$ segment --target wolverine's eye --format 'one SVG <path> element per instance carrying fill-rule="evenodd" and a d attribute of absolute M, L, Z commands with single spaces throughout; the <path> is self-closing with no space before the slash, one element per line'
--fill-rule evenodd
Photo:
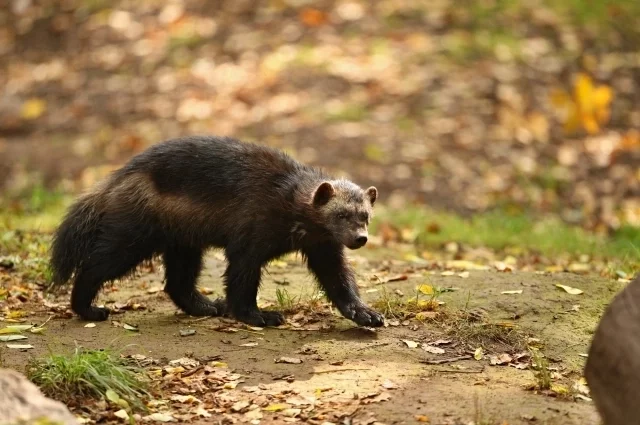
<path fill-rule="evenodd" d="M 347 218 L 347 214 L 345 213 L 338 213 L 337 216 L 338 219 L 345 219 Z"/>

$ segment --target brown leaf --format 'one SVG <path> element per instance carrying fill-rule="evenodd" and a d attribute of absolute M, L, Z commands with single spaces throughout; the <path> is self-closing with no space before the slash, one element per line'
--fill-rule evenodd
<path fill-rule="evenodd" d="M 312 27 L 317 27 L 322 25 L 327 22 L 327 14 L 324 12 L 314 8 L 305 8 L 300 11 L 299 15 L 299 19 L 307 26 Z"/>

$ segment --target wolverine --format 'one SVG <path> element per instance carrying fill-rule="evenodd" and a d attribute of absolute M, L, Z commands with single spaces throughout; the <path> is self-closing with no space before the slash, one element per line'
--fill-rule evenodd
<path fill-rule="evenodd" d="M 61 285 L 73 278 L 71 309 L 83 320 L 100 321 L 107 320 L 110 310 L 92 305 L 103 284 L 119 279 L 133 272 L 140 263 L 161 256 L 165 270 L 164 290 L 179 309 L 191 316 L 230 316 L 241 322 L 256 326 L 277 326 L 286 322 L 281 312 L 258 309 L 256 300 L 263 268 L 270 261 L 291 252 L 299 252 L 319 285 L 342 315 L 361 326 L 378 327 L 384 324 L 383 316 L 369 307 L 360 297 L 354 273 L 347 261 L 344 247 L 355 251 L 367 243 L 369 225 L 378 193 L 374 186 L 365 189 L 346 179 L 336 179 L 319 169 L 302 164 L 280 150 L 227 137 L 205 136 L 188 136 L 161 141 L 140 153 L 76 200 L 55 232 L 51 249 L 51 265 L 53 285 Z M 212 300 L 197 290 L 197 283 L 203 264 L 203 254 L 207 249 L 223 248 L 227 262 L 224 274 L 225 299 Z"/>

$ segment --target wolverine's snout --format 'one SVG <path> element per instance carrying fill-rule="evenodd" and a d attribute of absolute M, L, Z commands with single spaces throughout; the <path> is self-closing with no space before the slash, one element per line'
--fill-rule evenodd
<path fill-rule="evenodd" d="M 351 243 L 347 245 L 348 248 L 354 250 L 358 249 L 362 247 L 367 243 L 368 239 L 368 236 L 365 232 L 364 234 L 360 234 L 355 237 Z"/>

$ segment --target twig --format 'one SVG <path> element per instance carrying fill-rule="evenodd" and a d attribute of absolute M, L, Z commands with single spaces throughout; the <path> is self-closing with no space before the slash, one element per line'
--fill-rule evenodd
<path fill-rule="evenodd" d="M 372 370 L 369 368 L 344 368 L 340 369 L 334 369 L 328 370 L 314 371 L 311 373 L 315 374 L 332 373 L 336 372 L 351 371 L 368 370 Z"/>
<path fill-rule="evenodd" d="M 204 368 L 204 366 L 200 365 L 200 366 L 185 372 L 181 374 L 181 377 L 187 377 L 193 375 L 201 370 L 205 369 Z"/>
<path fill-rule="evenodd" d="M 367 346 L 359 348 L 357 351 L 360 351 L 368 349 L 375 348 L 383 346 L 390 345 L 390 343 L 380 343 L 378 344 L 374 344 Z"/>
<path fill-rule="evenodd" d="M 450 363 L 463 360 L 471 359 L 473 357 L 470 355 L 463 355 L 465 356 L 461 356 L 444 359 L 434 360 L 420 360 L 420 363 L 426 364 L 437 365 L 441 364 Z"/>
<path fill-rule="evenodd" d="M 481 369 L 477 370 L 464 370 L 448 369 L 436 370 L 436 372 L 445 373 L 465 373 L 470 374 L 479 373 L 483 373 L 485 368 L 483 366 Z"/>

